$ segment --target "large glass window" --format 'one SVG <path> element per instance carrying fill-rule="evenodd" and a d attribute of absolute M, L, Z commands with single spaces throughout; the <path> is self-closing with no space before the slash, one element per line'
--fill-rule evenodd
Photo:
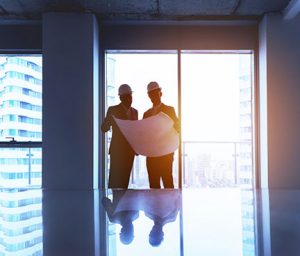
<path fill-rule="evenodd" d="M 145 111 L 153 106 L 147 94 L 147 84 L 152 81 L 157 81 L 162 88 L 162 100 L 165 104 L 173 106 L 178 114 L 178 100 L 177 53 L 176 51 L 146 52 L 117 52 L 111 51 L 106 53 L 106 111 L 109 106 L 119 104 L 118 88 L 120 85 L 125 83 L 130 85 L 133 91 L 133 101 L 132 106 L 138 110 L 139 114 L 139 119 L 142 119 Z M 130 188 L 149 188 L 148 176 L 145 167 L 146 165 L 144 156 L 139 155 L 135 159 L 133 170 L 130 183 Z M 173 166 L 174 183 L 177 188 L 178 182 L 178 153 L 175 151 Z M 109 161 L 109 156 L 106 152 L 107 165 L 106 166 L 106 177 L 108 177 Z M 107 150 L 108 150 L 111 134 L 109 132 L 106 137 L 107 145 Z"/>
<path fill-rule="evenodd" d="M 43 240 L 42 219 L 42 194 L 40 188 L 42 184 L 42 150 L 41 146 L 42 138 L 42 55 L 0 55 L 0 167 L 0 232 L 1 236 L 0 241 L 0 255 L 42 255 L 43 251 L 42 238 Z"/>
<path fill-rule="evenodd" d="M 255 184 L 254 175 L 254 155 L 253 116 L 254 96 L 252 52 L 219 53 L 211 52 L 183 51 L 181 55 L 181 66 L 182 88 L 181 92 L 182 102 L 182 122 L 183 186 L 188 187 L 230 187 L 234 186 L 251 187 Z"/>
<path fill-rule="evenodd" d="M 1 55 L 0 60 L 0 142 L 12 142 L 11 145 L 1 143 L 0 151 L 0 160 L 1 164 L 0 177 L 0 187 L 12 188 L 15 187 L 41 187 L 42 157 L 41 147 L 32 147 L 31 142 L 41 142 L 42 138 L 42 56 L 40 55 L 31 56 L 27 55 L 9 55 L 5 56 Z M 22 143 L 22 146 L 18 145 L 12 143 Z M 28 148 L 25 144 L 28 143 Z"/>
<path fill-rule="evenodd" d="M 181 159 L 182 165 L 178 169 L 178 154 L 176 154 L 173 167 L 176 185 L 181 174 L 183 187 L 251 187 L 255 184 L 254 145 L 254 116 L 253 55 L 252 51 L 242 52 L 215 52 L 185 51 L 158 52 L 122 51 L 107 51 L 106 56 L 106 107 L 119 103 L 117 92 L 118 86 L 123 83 L 129 84 L 133 89 L 133 106 L 139 110 L 139 120 L 143 117 L 144 111 L 152 105 L 147 95 L 146 86 L 150 81 L 157 80 L 163 88 L 162 102 L 175 106 L 177 114 L 181 113 L 181 129 L 182 133 L 181 150 Z M 137 156 L 131 180 L 131 187 L 145 188 L 149 186 L 144 156 Z M 106 153 L 107 158 L 106 173 L 109 168 L 109 157 Z M 109 134 L 106 139 L 108 148 L 111 134 Z"/>

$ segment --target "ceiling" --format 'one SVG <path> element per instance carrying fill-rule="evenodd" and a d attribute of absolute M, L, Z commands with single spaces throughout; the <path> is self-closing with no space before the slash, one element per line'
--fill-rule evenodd
<path fill-rule="evenodd" d="M 283 11 L 291 0 L 0 0 L 0 20 L 40 20 L 43 13 L 52 12 L 84 12 L 96 14 L 99 19 L 104 20 L 181 20 L 216 19 L 258 19 L 266 13 L 277 12 Z"/>

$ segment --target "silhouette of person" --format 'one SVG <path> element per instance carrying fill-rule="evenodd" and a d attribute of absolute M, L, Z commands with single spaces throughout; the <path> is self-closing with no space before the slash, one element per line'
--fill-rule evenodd
<path fill-rule="evenodd" d="M 109 198 L 105 197 L 102 198 L 102 204 L 105 209 L 110 222 L 113 223 L 119 224 L 122 226 L 119 236 L 120 234 L 120 241 L 124 244 L 129 244 L 133 241 L 134 237 L 134 230 L 133 221 L 137 219 L 139 216 L 139 211 L 137 210 L 132 209 L 126 210 L 118 210 L 117 208 L 122 198 L 126 192 L 126 190 L 113 190 L 113 198 L 112 203 Z"/>
<path fill-rule="evenodd" d="M 119 119 L 128 120 L 138 120 L 138 111 L 131 106 L 132 102 L 132 91 L 130 86 L 126 84 L 122 84 L 118 90 L 119 97 L 121 102 L 117 105 L 111 106 L 108 108 L 106 116 L 101 126 L 102 132 L 108 132 L 112 126 L 112 136 L 110 145 L 109 149 L 110 159 L 110 166 L 108 186 L 110 188 L 127 188 L 129 183 L 130 176 L 134 160 L 135 152 L 129 144 L 121 132 L 113 118 L 113 116 Z"/>
<path fill-rule="evenodd" d="M 163 228 L 165 224 L 175 221 L 177 217 L 181 204 L 181 193 L 177 190 L 151 190 L 150 193 L 151 198 L 148 198 L 148 206 L 144 210 L 146 216 L 152 220 L 153 220 L 154 224 L 149 234 L 149 242 L 154 248 L 160 245 L 164 239 L 164 235 Z"/>
<path fill-rule="evenodd" d="M 160 181 L 162 180 L 164 188 L 174 188 L 172 169 L 173 165 L 174 152 L 163 156 L 155 157 L 146 157 L 146 163 L 150 188 L 161 188 Z M 171 106 L 166 105 L 161 101 L 162 93 L 161 88 L 157 82 L 153 81 L 147 85 L 148 96 L 153 104 L 153 107 L 149 109 L 144 113 L 143 118 L 144 119 L 157 114 L 160 112 L 163 112 L 169 116 L 174 122 L 174 126 L 175 130 L 179 133 L 180 128 L 179 127 L 179 120 L 175 112 L 175 109 Z"/>
<path fill-rule="evenodd" d="M 153 220 L 154 224 L 149 234 L 149 243 L 153 246 L 159 246 L 164 239 L 164 235 L 163 228 L 165 224 L 175 221 L 181 206 L 181 193 L 178 189 L 164 190 L 136 190 L 132 189 L 122 190 L 113 189 L 113 194 L 112 201 L 106 197 L 102 197 L 102 204 L 106 211 L 110 222 L 122 225 L 120 236 L 121 243 L 128 244 L 134 240 L 134 228 L 133 223 L 139 216 L 139 211 L 144 211 L 145 215 L 152 220 Z"/>

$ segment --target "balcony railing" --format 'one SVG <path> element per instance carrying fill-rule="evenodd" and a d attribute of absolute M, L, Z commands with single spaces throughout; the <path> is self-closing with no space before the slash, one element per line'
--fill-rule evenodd
<path fill-rule="evenodd" d="M 182 187 L 253 187 L 253 169 L 252 144 L 251 140 L 245 140 L 241 141 L 182 141 Z M 145 157 L 139 156 L 135 159 L 131 180 L 131 188 L 140 188 L 149 187 L 145 161 Z M 173 170 L 174 184 L 178 184 L 178 175 L 180 168 L 178 168 L 178 152 L 176 152 L 174 157 Z"/>
<path fill-rule="evenodd" d="M 235 186 L 252 187 L 253 183 L 252 145 L 251 140 L 245 140 L 241 141 L 182 141 L 182 173 L 183 187 L 231 187 Z"/>
<path fill-rule="evenodd" d="M 252 143 L 249 139 L 242 141 L 182 141 L 182 187 L 234 187 L 238 186 L 249 187 L 253 187 L 253 174 Z M 41 187 L 42 181 L 42 142 L 24 142 L 12 140 L 8 142 L 0 142 L 0 163 L 1 167 L 0 174 L 0 187 Z M 131 187 L 142 188 L 149 187 L 145 161 L 145 157 L 138 156 L 135 162 L 131 180 Z M 174 184 L 178 184 L 178 174 L 180 169 L 178 165 L 178 151 L 175 155 L 173 172 L 174 178 Z"/>
<path fill-rule="evenodd" d="M 1 167 L 0 174 L 0 187 L 10 188 L 31 187 L 41 187 L 42 181 L 42 142 L 30 141 L 16 141 L 13 139 L 7 142 L 2 140 L 0 143 L 0 163 Z"/>

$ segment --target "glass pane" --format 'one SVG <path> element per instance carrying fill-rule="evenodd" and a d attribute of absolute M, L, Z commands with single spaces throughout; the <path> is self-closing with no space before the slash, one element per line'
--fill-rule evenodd
<path fill-rule="evenodd" d="M 182 193 L 183 223 L 184 254 L 182 255 L 231 255 L 256 256 L 256 243 L 257 239 L 256 228 L 256 222 L 255 203 L 253 190 L 242 190 L 238 188 L 215 188 L 213 189 L 185 189 Z"/>
<path fill-rule="evenodd" d="M 109 106 L 119 104 L 118 90 L 118 86 L 125 83 L 130 85 L 133 91 L 133 101 L 132 106 L 138 110 L 139 114 L 139 119 L 143 119 L 143 113 L 153 106 L 147 94 L 147 84 L 151 81 L 157 81 L 162 88 L 162 102 L 175 108 L 177 114 L 178 116 L 178 92 L 177 88 L 178 84 L 177 75 L 177 54 L 173 52 L 145 53 L 130 52 L 123 53 L 119 51 L 118 53 L 111 52 L 107 52 L 106 57 L 106 111 Z M 146 158 L 140 155 L 135 158 L 134 166 L 130 183 L 130 188 L 149 188 L 148 177 L 146 167 Z M 175 187 L 177 187 L 178 181 L 178 155 L 176 151 L 175 154 L 173 164 L 173 174 Z M 109 161 L 109 156 L 106 152 L 107 161 L 106 162 L 106 177 L 108 177 Z M 110 143 L 111 135 L 109 132 L 107 138 L 107 152 Z"/>
<path fill-rule="evenodd" d="M 0 189 L 0 223 L 1 221 L 0 230 L 1 235 L 0 238 L 0 255 L 10 255 L 39 256 L 43 255 L 43 228 L 42 205 L 42 191 L 39 189 L 34 190 L 20 189 Z"/>
<path fill-rule="evenodd" d="M 252 187 L 254 183 L 253 148 L 253 94 L 252 53 L 234 54 L 230 53 L 226 54 L 188 52 L 183 52 L 181 70 L 182 68 L 182 140 L 184 153 L 183 164 L 183 185 L 187 187 L 198 187 L 235 186 Z"/>
<path fill-rule="evenodd" d="M 42 55 L 0 55 L 0 141 L 5 142 L 41 142 L 42 138 Z M 0 187 L 7 187 L 11 188 L 15 187 L 34 186 L 41 187 L 42 165 L 42 150 L 40 146 L 36 148 L 31 145 L 19 147 L 8 146 L 3 142 L 0 146 L 0 162 L 1 166 L 0 173 Z"/>
<path fill-rule="evenodd" d="M 31 187 L 41 187 L 42 183 L 42 173 L 41 169 L 42 163 L 42 148 L 20 148 L 14 147 L 8 148 L 2 147 L 4 148 L 0 148 L 0 163 L 1 167 L 0 174 L 0 187 L 9 188 L 22 188 L 30 186 Z"/>
<path fill-rule="evenodd" d="M 181 234 L 180 225 L 181 199 L 181 191 L 174 189 L 169 190 L 116 190 L 110 191 L 107 197 L 102 198 L 102 204 L 105 209 L 107 218 L 107 228 L 108 256 L 127 255 L 137 255 L 142 251 L 144 256 L 161 255 L 161 256 L 168 255 L 181 256 Z"/>
<path fill-rule="evenodd" d="M 106 190 L 101 199 L 101 206 L 105 211 L 104 217 L 107 225 L 104 225 L 107 244 L 103 245 L 102 251 L 107 251 L 107 256 L 128 255 L 139 255 L 143 249 L 143 255 L 233 255 L 253 256 L 257 255 L 259 238 L 263 240 L 258 233 L 257 218 L 258 209 L 261 202 L 256 200 L 255 192 L 251 189 L 229 188 L 222 188 L 200 189 L 189 188 L 178 190 Z"/>

